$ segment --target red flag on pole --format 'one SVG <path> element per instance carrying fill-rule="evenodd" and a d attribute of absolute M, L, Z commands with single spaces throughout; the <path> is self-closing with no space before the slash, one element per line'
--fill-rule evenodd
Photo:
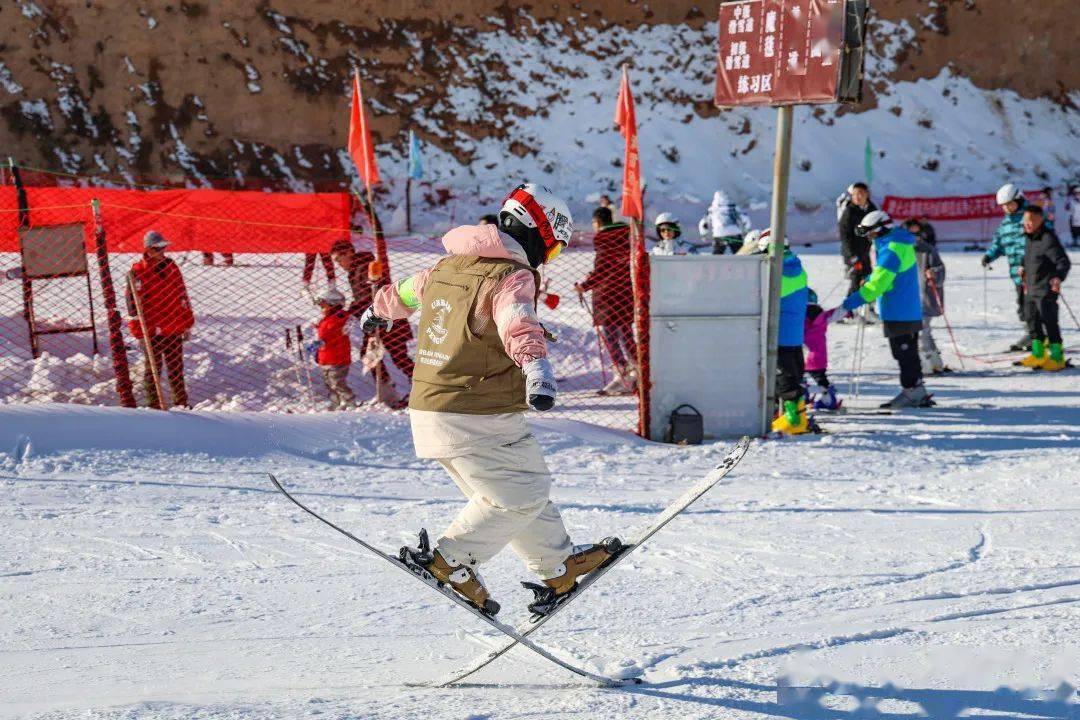
<path fill-rule="evenodd" d="M 615 123 L 625 139 L 624 165 L 621 214 L 625 217 L 644 221 L 643 202 L 641 186 L 641 174 L 635 110 L 627 69 L 624 64 L 615 113 Z"/>
<path fill-rule="evenodd" d="M 369 125 L 363 105 L 363 99 L 358 72 L 354 76 L 350 123 L 348 141 L 348 151 L 366 188 L 370 188 L 374 185 L 379 183 L 379 177 Z"/>

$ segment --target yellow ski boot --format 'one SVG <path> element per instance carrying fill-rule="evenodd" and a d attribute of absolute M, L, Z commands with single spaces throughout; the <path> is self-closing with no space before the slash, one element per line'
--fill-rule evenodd
<path fill-rule="evenodd" d="M 1044 340 L 1032 340 L 1032 347 L 1030 355 L 1015 363 L 1015 365 L 1038 370 L 1043 368 L 1046 358 L 1046 346 Z"/>
<path fill-rule="evenodd" d="M 1064 356 L 1064 352 L 1062 344 L 1058 343 L 1052 343 L 1045 359 L 1041 367 L 1042 371 L 1055 372 L 1063 370 L 1069 365 Z"/>
<path fill-rule="evenodd" d="M 787 435 L 794 435 L 805 434 L 811 430 L 806 408 L 805 398 L 801 398 L 797 401 L 787 400 L 783 401 L 783 410 L 773 422 L 771 428 L 773 432 L 778 432 Z"/>

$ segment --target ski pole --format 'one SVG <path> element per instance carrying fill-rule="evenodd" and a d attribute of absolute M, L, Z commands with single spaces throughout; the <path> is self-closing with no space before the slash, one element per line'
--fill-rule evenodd
<path fill-rule="evenodd" d="M 375 382 L 375 402 L 384 402 L 383 383 L 383 374 L 387 374 L 386 381 L 390 379 L 384 364 L 385 348 L 380 329 L 376 328 L 369 342 L 372 344 L 373 354 L 379 360 L 372 370 Z M 368 264 L 367 269 L 368 279 L 371 295 L 373 302 L 378 290 L 378 286 L 383 274 L 381 261 L 375 260 Z"/>
<path fill-rule="evenodd" d="M 984 327 L 989 327 L 988 318 L 988 269 L 984 266 L 983 278 L 984 322 Z"/>
<path fill-rule="evenodd" d="M 841 278 L 823 298 L 821 298 L 819 304 L 824 305 L 837 289 L 845 282 L 846 278 L 841 275 Z"/>
<path fill-rule="evenodd" d="M 954 336 L 953 330 L 945 312 L 944 306 L 939 292 L 936 283 L 932 277 L 926 277 L 938 306 L 941 310 L 943 318 L 956 354 L 961 366 L 961 370 L 966 370 L 963 353 L 960 350 Z"/>
<path fill-rule="evenodd" d="M 1080 321 L 1077 320 L 1077 316 L 1073 312 L 1066 300 L 1064 294 L 1059 291 L 1058 294 L 1077 327 L 1078 330 L 1080 330 Z"/>
<path fill-rule="evenodd" d="M 867 306 L 865 304 L 860 310 L 859 318 L 857 368 L 855 376 L 855 382 L 854 403 L 857 405 L 861 392 L 861 376 L 864 356 L 865 342 L 865 337 L 867 322 Z"/>
<path fill-rule="evenodd" d="M 304 348 L 304 340 L 301 325 L 297 324 L 295 327 L 297 342 L 297 350 L 299 361 L 303 365 L 306 384 L 310 407 L 313 412 L 316 408 L 313 391 L 313 387 L 310 369 L 306 352 Z"/>
<path fill-rule="evenodd" d="M 305 386 L 302 379 L 298 352 L 294 352 L 292 345 L 292 330 L 286 326 L 285 331 L 285 339 L 287 352 L 291 359 L 296 377 L 297 382 L 297 386 L 302 394 Z"/>

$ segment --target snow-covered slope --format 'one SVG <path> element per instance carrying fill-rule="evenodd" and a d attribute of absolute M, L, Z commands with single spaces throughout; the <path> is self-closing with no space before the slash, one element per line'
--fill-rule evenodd
<path fill-rule="evenodd" d="M 60 406 L 0 407 L 0 715 L 59 719 L 328 717 L 373 718 L 685 718 L 856 718 L 857 695 L 889 717 L 1010 716 L 1075 717 L 1080 580 L 1076 566 L 1080 375 L 1037 374 L 982 360 L 961 373 L 929 380 L 940 406 L 896 415 L 824 419 L 832 435 L 756 444 L 734 474 L 533 639 L 598 673 L 642 676 L 647 684 L 623 690 L 596 689 L 517 650 L 461 688 L 433 691 L 403 685 L 442 673 L 494 642 L 486 628 L 299 513 L 270 487 L 263 472 L 272 469 L 309 504 L 388 549 L 411 541 L 420 526 L 439 531 L 462 501 L 437 465 L 413 459 L 404 415 L 369 413 L 351 418 L 153 412 Z M 576 539 L 583 540 L 636 529 L 722 456 L 725 443 L 680 449 L 563 421 L 538 421 L 535 426 L 557 480 L 554 494 Z M 989 280 L 989 325 L 984 324 L 982 272 L 974 255 L 947 253 L 949 313 L 959 346 L 970 353 L 996 350 L 1013 335 L 1011 284 L 998 273 Z M 508 551 L 484 570 L 509 620 L 524 616 L 523 569 Z M 862 405 L 894 393 L 897 373 L 883 339 L 869 332 Z M 798 686 L 824 678 L 848 684 L 832 710 L 778 703 L 779 679 Z M 834 379 L 846 389 L 855 327 L 841 325 L 830 331 Z M 830 255 L 807 255 L 808 272 L 822 296 L 838 297 L 839 263 Z"/>

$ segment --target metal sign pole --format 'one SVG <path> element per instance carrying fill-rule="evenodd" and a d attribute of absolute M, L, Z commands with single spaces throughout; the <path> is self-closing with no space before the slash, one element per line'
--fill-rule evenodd
<path fill-rule="evenodd" d="M 783 240 L 786 234 L 786 216 L 791 152 L 793 105 L 777 107 L 777 128 L 770 224 L 771 231 L 770 258 L 768 322 L 767 326 L 766 401 L 765 425 L 762 429 L 762 435 L 770 430 L 772 412 L 776 405 L 776 374 L 777 370 L 780 297 L 784 249 Z"/>

